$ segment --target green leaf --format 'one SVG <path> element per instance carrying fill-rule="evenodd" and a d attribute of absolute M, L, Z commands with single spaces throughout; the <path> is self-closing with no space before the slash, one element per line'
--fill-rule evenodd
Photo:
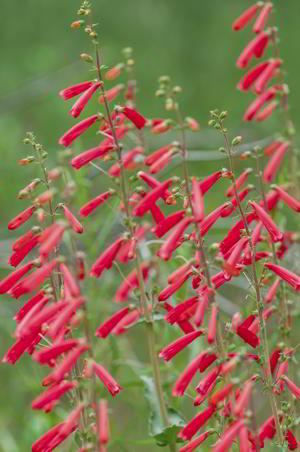
<path fill-rule="evenodd" d="M 167 408 L 167 411 L 169 424 L 166 428 L 161 417 L 159 402 L 153 380 L 151 377 L 141 376 L 141 380 L 143 381 L 145 389 L 145 396 L 149 404 L 150 409 L 149 426 L 149 434 L 154 437 L 158 446 L 165 446 L 177 442 L 183 442 L 177 436 L 179 432 L 185 424 L 185 422 L 179 414 L 175 410 L 171 408 Z"/>

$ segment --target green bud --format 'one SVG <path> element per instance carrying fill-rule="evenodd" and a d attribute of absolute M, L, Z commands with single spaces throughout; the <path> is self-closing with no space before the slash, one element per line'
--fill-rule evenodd
<path fill-rule="evenodd" d="M 228 111 L 222 111 L 220 115 L 220 118 L 221 120 L 228 116 Z"/>
<path fill-rule="evenodd" d="M 155 96 L 157 97 L 161 97 L 165 96 L 166 93 L 165 90 L 161 89 L 159 89 L 155 92 Z"/>
<path fill-rule="evenodd" d="M 232 146 L 235 146 L 241 143 L 243 138 L 240 136 L 235 136 L 237 137 L 233 138 L 232 142 Z"/>

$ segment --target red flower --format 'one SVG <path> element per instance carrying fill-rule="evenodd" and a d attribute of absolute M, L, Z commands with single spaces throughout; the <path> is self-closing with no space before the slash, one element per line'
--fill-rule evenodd
<path fill-rule="evenodd" d="M 72 159 L 71 164 L 74 169 L 79 169 L 87 164 L 97 158 L 101 158 L 108 154 L 109 152 L 115 148 L 114 144 L 109 140 L 104 140 L 98 147 L 92 148 L 88 150 L 81 153 L 77 156 Z"/>
<path fill-rule="evenodd" d="M 242 29 L 246 26 L 247 26 L 250 21 L 254 18 L 258 9 L 258 4 L 255 4 L 242 13 L 242 15 L 237 18 L 232 25 L 232 29 L 236 31 L 238 31 Z"/>
<path fill-rule="evenodd" d="M 67 88 L 60 91 L 59 95 L 65 100 L 67 100 L 73 97 L 78 95 L 87 90 L 93 85 L 93 82 L 91 81 L 86 81 L 73 86 Z"/>
<path fill-rule="evenodd" d="M 65 381 L 48 389 L 42 394 L 33 400 L 32 405 L 32 409 L 42 409 L 46 407 L 51 402 L 59 400 L 66 392 L 76 387 L 77 383 L 75 381 L 73 382 L 69 382 Z"/>
<path fill-rule="evenodd" d="M 242 427 L 244 427 L 244 421 L 243 419 L 238 421 L 233 424 L 226 430 L 225 431 L 216 445 L 212 450 L 212 452 L 226 452 L 231 446 L 233 441 L 237 436 Z"/>
<path fill-rule="evenodd" d="M 252 168 L 248 168 L 242 172 L 240 176 L 236 179 L 235 184 L 236 191 L 238 191 L 245 183 L 248 179 L 249 174 L 253 171 Z M 227 190 L 226 195 L 227 197 L 231 197 L 234 196 L 234 185 L 231 185 Z"/>
<path fill-rule="evenodd" d="M 200 296 L 196 295 L 182 302 L 178 305 L 174 307 L 171 311 L 169 311 L 166 317 L 167 322 L 171 324 L 172 324 L 178 321 L 186 311 L 190 310 L 192 307 L 198 303 L 199 297 Z"/>
<path fill-rule="evenodd" d="M 8 292 L 25 274 L 32 269 L 33 265 L 33 262 L 28 262 L 28 263 L 24 265 L 24 266 L 13 272 L 8 276 L 1 281 L 0 282 L 0 294 L 3 294 Z"/>
<path fill-rule="evenodd" d="M 204 217 L 204 201 L 201 189 L 199 185 L 199 183 L 196 178 L 193 178 L 192 183 L 192 200 L 193 212 L 195 220 L 195 222 L 200 222 Z"/>
<path fill-rule="evenodd" d="M 109 247 L 105 250 L 93 265 L 89 273 L 90 275 L 91 276 L 100 277 L 104 270 L 106 269 L 110 269 L 119 251 L 122 244 L 123 244 L 124 240 L 123 238 L 119 238 Z"/>
<path fill-rule="evenodd" d="M 108 407 L 107 400 L 101 398 L 97 408 L 98 410 L 98 425 L 97 427 L 100 444 L 104 444 L 108 443 L 109 439 L 109 435 L 108 414 Z"/>
<path fill-rule="evenodd" d="M 80 216 L 82 217 L 86 217 L 96 208 L 102 204 L 112 196 L 114 192 L 110 190 L 101 194 L 95 198 L 91 200 L 83 206 L 80 209 Z"/>
<path fill-rule="evenodd" d="M 124 85 L 122 84 L 118 84 L 109 90 L 105 92 L 105 97 L 104 95 L 100 95 L 99 100 L 100 104 L 104 104 L 105 102 L 105 98 L 106 96 L 106 100 L 109 102 L 115 99 L 119 94 L 124 87 Z"/>
<path fill-rule="evenodd" d="M 262 31 L 266 24 L 268 17 L 269 13 L 271 12 L 273 5 L 271 2 L 268 2 L 263 5 L 263 6 L 258 17 L 255 22 L 253 28 L 253 32 L 255 33 L 259 33 Z"/>
<path fill-rule="evenodd" d="M 220 389 L 212 395 L 209 401 L 209 403 L 216 406 L 230 395 L 233 389 L 233 385 L 234 384 L 230 383 Z"/>
<path fill-rule="evenodd" d="M 101 83 L 102 82 L 97 82 L 93 84 L 84 92 L 84 93 L 75 103 L 72 107 L 71 111 L 68 113 L 73 117 L 75 118 L 79 116 L 81 112 L 84 108 L 96 90 L 100 87 Z"/>
<path fill-rule="evenodd" d="M 3 363 L 15 364 L 23 354 L 27 351 L 29 352 L 36 345 L 40 342 L 41 338 L 40 331 L 29 334 L 25 336 L 19 339 L 11 346 L 4 356 L 2 360 Z"/>
<path fill-rule="evenodd" d="M 203 195 L 219 180 L 222 176 L 222 171 L 217 171 L 203 180 L 199 183 L 199 187 L 201 191 L 202 195 Z"/>
<path fill-rule="evenodd" d="M 172 148 L 172 145 L 170 144 L 165 146 L 164 146 L 155 151 L 148 156 L 146 158 L 144 162 L 147 166 L 151 166 Z"/>
<path fill-rule="evenodd" d="M 136 111 L 130 108 L 126 107 L 124 107 L 123 109 L 122 107 L 122 112 L 138 129 L 142 129 L 145 126 L 146 122 L 145 118 Z"/>
<path fill-rule="evenodd" d="M 116 293 L 116 297 L 115 297 L 117 302 L 122 302 L 127 300 L 129 295 L 132 291 L 133 290 L 139 287 L 139 282 L 136 269 L 133 269 L 127 276 L 124 280 L 119 288 Z M 147 281 L 150 267 L 149 263 L 145 262 L 141 264 L 140 269 L 143 276 L 144 281 Z"/>
<path fill-rule="evenodd" d="M 55 364 L 55 360 L 61 355 L 68 352 L 79 344 L 78 339 L 68 339 L 68 340 L 56 342 L 49 347 L 43 347 L 36 351 L 33 355 L 33 359 L 41 365 L 46 364 L 51 367 Z"/>
<path fill-rule="evenodd" d="M 168 361 L 174 357 L 175 355 L 186 347 L 198 337 L 203 334 L 204 334 L 202 330 L 198 330 L 187 334 L 177 339 L 173 342 L 167 346 L 160 352 L 159 357 L 163 358 L 166 361 Z"/>
<path fill-rule="evenodd" d="M 277 278 L 269 289 L 267 294 L 264 300 L 266 302 L 264 303 L 269 303 L 273 301 L 273 300 L 276 295 L 277 290 L 280 284 L 281 279 L 279 278 Z"/>
<path fill-rule="evenodd" d="M 297 399 L 300 399 L 300 388 L 295 385 L 295 383 L 290 380 L 287 376 L 283 375 L 282 377 L 281 375 L 282 380 L 287 384 L 288 388 L 293 394 Z"/>
<path fill-rule="evenodd" d="M 205 396 L 213 390 L 216 384 L 216 380 L 220 372 L 221 368 L 222 367 L 218 366 L 210 371 L 199 383 L 196 388 L 196 391 L 203 396 Z"/>
<path fill-rule="evenodd" d="M 244 121 L 251 121 L 259 111 L 264 105 L 267 102 L 271 100 L 276 96 L 277 90 L 275 87 L 270 87 L 269 89 L 258 96 L 248 107 L 244 115 Z"/>
<path fill-rule="evenodd" d="M 29 293 L 33 291 L 42 284 L 44 280 L 48 277 L 53 270 L 57 264 L 57 261 L 54 259 L 52 262 L 44 264 L 44 265 L 22 281 L 21 280 L 20 287 L 20 291 L 24 293 Z"/>
<path fill-rule="evenodd" d="M 281 65 L 282 61 L 279 59 L 273 59 L 269 61 L 267 66 L 262 72 L 257 79 L 255 83 L 255 91 L 257 94 L 261 94 L 264 90 L 265 87 L 269 80 L 273 77 L 275 73 L 277 68 Z"/>
<path fill-rule="evenodd" d="M 77 233 L 83 233 L 84 229 L 80 222 L 79 222 L 69 209 L 64 205 L 62 207 L 64 211 L 65 218 L 66 218 L 73 231 Z"/>
<path fill-rule="evenodd" d="M 200 444 L 202 444 L 212 432 L 208 431 L 206 432 L 205 432 L 200 435 L 186 445 L 180 448 L 179 452 L 191 452 L 197 448 Z"/>
<path fill-rule="evenodd" d="M 273 178 L 276 174 L 277 169 L 280 165 L 284 157 L 285 153 L 288 149 L 291 143 L 287 142 L 283 142 L 272 156 L 264 170 L 264 180 L 266 183 L 271 182 Z M 278 196 L 279 198 L 279 193 Z"/>
<path fill-rule="evenodd" d="M 289 207 L 297 212 L 300 212 L 300 202 L 298 201 L 290 195 L 282 188 L 279 186 L 275 186 L 274 189 L 278 192 L 280 199 L 282 199 Z"/>
<path fill-rule="evenodd" d="M 223 211 L 229 207 L 230 203 L 226 202 L 213 211 L 202 220 L 199 225 L 200 232 L 200 236 L 203 237 L 213 225 L 221 215 Z"/>
<path fill-rule="evenodd" d="M 252 203 L 251 200 L 248 204 L 251 206 L 259 218 L 263 223 L 265 227 L 268 231 L 270 235 L 273 242 L 275 242 L 282 241 L 283 237 L 282 233 L 276 225 L 271 218 L 260 205 L 253 201 Z"/>
<path fill-rule="evenodd" d="M 276 101 L 274 101 L 272 102 L 260 112 L 255 116 L 255 120 L 258 121 L 263 121 L 270 117 L 275 109 L 280 104 Z"/>
<path fill-rule="evenodd" d="M 99 364 L 94 361 L 92 361 L 88 364 L 88 368 L 86 369 L 87 375 L 85 375 L 89 377 L 91 372 L 95 374 L 103 383 L 107 388 L 111 395 L 114 396 L 118 394 L 123 389 L 113 378 L 106 370 L 103 366 Z"/>
<path fill-rule="evenodd" d="M 150 166 L 150 172 L 151 174 L 155 174 L 159 172 L 167 165 L 168 165 L 173 154 L 173 149 L 171 148 L 168 152 L 163 155 L 154 163 Z"/>
<path fill-rule="evenodd" d="M 119 64 L 109 69 L 105 74 L 105 79 L 108 80 L 112 80 L 118 77 L 119 76 L 124 65 L 123 64 Z"/>
<path fill-rule="evenodd" d="M 43 291 L 40 291 L 39 293 L 28 300 L 21 308 L 16 314 L 14 318 L 18 324 L 32 308 L 39 302 L 43 299 L 43 300 L 47 302 L 50 298 L 50 297 L 45 296 Z"/>
<path fill-rule="evenodd" d="M 214 413 L 216 409 L 215 406 L 211 405 L 192 419 L 180 432 L 179 435 L 182 439 L 185 439 L 190 440 L 201 427 L 211 418 Z"/>
<path fill-rule="evenodd" d="M 259 64 L 246 73 L 242 79 L 238 82 L 237 88 L 242 91 L 245 91 L 249 89 L 252 85 L 259 77 L 265 70 L 269 65 L 269 61 L 267 61 Z"/>
<path fill-rule="evenodd" d="M 96 121 L 100 118 L 97 114 L 87 118 L 74 126 L 63 135 L 59 140 L 59 144 L 63 144 L 66 148 L 68 146 L 76 139 Z"/>
<path fill-rule="evenodd" d="M 286 434 L 285 433 L 285 438 L 288 443 L 288 446 L 289 450 L 294 450 L 298 448 L 298 444 L 297 440 L 293 434 L 291 430 L 288 430 Z"/>
<path fill-rule="evenodd" d="M 237 334 L 243 339 L 245 343 L 247 343 L 253 347 L 254 348 L 256 348 L 259 344 L 260 342 L 259 337 L 258 337 L 252 332 L 247 328 L 243 326 L 238 326 L 237 329 Z"/>
<path fill-rule="evenodd" d="M 239 57 L 236 63 L 237 67 L 242 68 L 247 67 L 249 62 L 252 58 L 254 56 L 256 56 L 256 58 L 260 58 L 263 55 L 265 47 L 267 46 L 269 38 L 269 32 L 263 31 L 260 33 L 248 44 Z"/>
<path fill-rule="evenodd" d="M 185 230 L 189 225 L 191 223 L 195 220 L 194 219 L 189 217 L 184 217 L 177 225 L 173 230 L 172 232 L 157 252 L 157 254 L 161 259 L 165 260 L 169 260 L 172 256 L 173 251 L 176 249 Z"/>
<path fill-rule="evenodd" d="M 72 297 L 78 297 L 80 294 L 80 289 L 67 266 L 64 263 L 60 264 L 60 270 L 62 273 L 64 280 L 65 291 L 66 291 L 66 287 L 70 293 Z"/>
<path fill-rule="evenodd" d="M 191 276 L 192 272 L 193 271 L 189 270 L 179 278 L 173 283 L 169 285 L 164 289 L 162 291 L 159 295 L 158 301 L 165 301 L 182 286 L 187 279 Z"/>
<path fill-rule="evenodd" d="M 153 227 L 152 231 L 156 236 L 156 237 L 160 238 L 182 220 L 185 214 L 185 210 L 181 210 L 169 215 L 170 216 L 166 217 L 154 227 Z"/>
<path fill-rule="evenodd" d="M 265 263 L 264 266 L 275 273 L 282 279 L 284 280 L 293 287 L 296 291 L 300 290 L 300 277 L 294 273 L 288 270 L 283 267 L 270 263 Z"/>
<path fill-rule="evenodd" d="M 133 215 L 136 216 L 143 216 L 146 212 L 150 210 L 151 208 L 155 203 L 158 198 L 163 197 L 164 194 L 166 190 L 172 183 L 172 179 L 169 179 L 164 182 L 155 188 L 151 191 L 137 204 L 133 210 Z"/>
<path fill-rule="evenodd" d="M 250 380 L 246 382 L 246 383 L 243 390 L 240 395 L 234 407 L 234 412 L 237 417 L 243 416 L 242 415 L 244 411 L 247 407 L 250 394 L 252 390 L 252 381 Z"/>
<path fill-rule="evenodd" d="M 209 344 L 211 344 L 215 342 L 216 338 L 216 328 L 218 311 L 218 307 L 215 305 L 213 305 L 212 307 L 211 316 L 208 325 L 208 332 L 207 339 Z"/>
<path fill-rule="evenodd" d="M 55 250 L 56 247 L 59 243 L 65 231 L 65 224 L 55 223 L 54 224 L 48 227 L 39 238 L 39 242 L 42 243 L 39 250 L 40 254 L 43 258 L 46 258 L 51 252 Z"/>
<path fill-rule="evenodd" d="M 106 320 L 100 326 L 96 331 L 95 335 L 102 338 L 106 338 L 110 333 L 118 324 L 129 312 L 129 308 L 127 307 L 128 308 L 124 308 L 117 312 Z"/>
<path fill-rule="evenodd" d="M 36 233 L 30 240 L 26 242 L 22 248 L 20 248 L 14 253 L 9 257 L 8 262 L 10 265 L 15 267 L 19 265 L 29 253 L 38 243 L 40 235 Z"/>
<path fill-rule="evenodd" d="M 144 153 L 144 149 L 141 147 L 136 147 L 122 156 L 122 163 L 124 168 L 127 169 L 133 169 L 136 167 L 136 163 L 134 161 L 135 157 L 140 154 Z M 119 177 L 120 175 L 120 167 L 119 163 L 115 163 L 109 170 L 108 173 L 110 176 Z"/>
<path fill-rule="evenodd" d="M 28 220 L 33 214 L 36 209 L 36 207 L 35 206 L 31 206 L 19 214 L 8 223 L 8 229 L 10 230 L 14 230 L 18 228 Z"/>

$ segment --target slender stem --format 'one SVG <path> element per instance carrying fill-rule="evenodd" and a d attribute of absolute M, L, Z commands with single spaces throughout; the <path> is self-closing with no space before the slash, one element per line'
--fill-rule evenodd
<path fill-rule="evenodd" d="M 247 220 L 240 202 L 236 186 L 236 182 L 233 165 L 232 150 L 228 140 L 227 134 L 224 130 L 221 123 L 221 130 L 224 137 L 225 145 L 232 175 L 234 194 L 240 214 L 244 224 L 247 235 L 249 239 L 249 244 L 251 252 L 253 283 L 255 289 L 257 309 L 259 317 L 260 327 L 260 335 L 264 356 L 264 363 L 267 368 L 267 386 L 270 403 L 276 426 L 276 430 L 280 444 L 283 445 L 284 439 L 279 419 L 278 410 L 275 397 L 272 390 L 272 377 L 270 365 L 270 359 L 268 343 L 267 331 L 264 317 L 263 316 L 263 305 L 260 290 L 260 285 L 256 271 L 255 256 L 256 252 L 251 239 L 251 235 Z"/>

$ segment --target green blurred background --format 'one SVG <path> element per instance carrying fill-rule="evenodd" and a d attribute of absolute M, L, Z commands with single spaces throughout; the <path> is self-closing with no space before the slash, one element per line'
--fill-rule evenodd
<path fill-rule="evenodd" d="M 184 89 L 180 101 L 184 113 L 197 119 L 201 125 L 202 132 L 192 139 L 194 148 L 204 151 L 215 150 L 220 143 L 215 133 L 207 128 L 209 110 L 214 108 L 227 109 L 229 113 L 228 126 L 233 134 L 243 135 L 246 143 L 272 135 L 281 125 L 280 115 L 276 114 L 265 124 L 244 124 L 241 119 L 244 110 L 253 95 L 237 92 L 235 87 L 243 72 L 235 67 L 235 60 L 252 35 L 249 29 L 238 34 L 231 31 L 231 22 L 253 2 L 236 0 L 185 1 L 177 0 L 94 0 L 94 21 L 99 23 L 98 29 L 105 62 L 109 67 L 120 60 L 122 47 L 133 46 L 139 90 L 139 103 L 141 112 L 148 117 L 165 115 L 162 104 L 154 95 L 159 75 L 170 75 L 174 84 L 181 85 Z M 91 51 L 88 41 L 80 31 L 70 29 L 70 23 L 77 18 L 75 14 L 80 2 L 72 0 L 27 0 L 18 2 L 2 1 L 0 39 L 2 43 L 0 81 L 0 226 L 0 253 L 1 275 L 6 275 L 8 250 L 15 235 L 7 231 L 7 223 L 24 205 L 16 199 L 16 194 L 35 174 L 35 168 L 18 166 L 18 162 L 29 150 L 21 143 L 26 131 L 33 130 L 48 150 L 51 164 L 55 163 L 58 138 L 74 123 L 67 113 L 68 107 L 58 96 L 59 90 L 87 78 L 88 65 L 79 61 L 79 53 Z M 37 381 L 41 378 L 40 370 L 26 357 L 14 367 L 0 365 L 0 451 L 19 452 L 29 450 L 31 441 L 51 424 L 55 417 L 30 412 L 31 395 L 40 392 L 32 377 Z M 280 32 L 280 46 L 291 94 L 290 99 L 291 115 L 297 127 L 299 120 L 300 91 L 299 86 L 300 61 L 299 56 L 299 25 L 300 9 L 299 0 L 275 0 L 276 10 L 275 20 Z M 12 315 L 16 308 L 4 296 L 0 308 L 0 356 L 4 354 L 11 340 L 10 335 L 13 330 Z M 125 419 L 133 412 L 125 397 L 115 409 L 127 415 L 120 414 L 120 426 L 126 431 Z M 194 174 L 202 176 L 224 163 L 218 161 L 206 162 L 200 161 Z M 142 433 L 147 419 L 140 422 L 136 412 L 128 428 L 133 429 L 135 422 Z M 131 446 L 129 450 L 140 450 L 140 446 Z M 123 450 L 117 446 L 112 450 Z"/>

